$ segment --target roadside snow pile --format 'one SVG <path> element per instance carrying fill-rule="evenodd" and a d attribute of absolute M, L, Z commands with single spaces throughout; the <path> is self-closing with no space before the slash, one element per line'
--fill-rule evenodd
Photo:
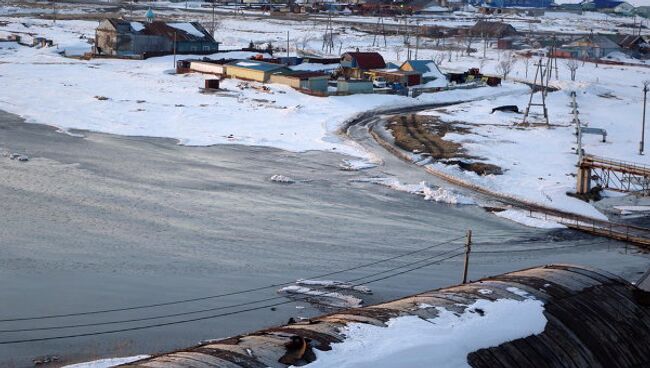
<path fill-rule="evenodd" d="M 328 351 L 315 350 L 317 357 L 316 361 L 305 366 L 312 368 L 348 368 L 438 367 L 455 368 L 468 367 L 467 355 L 476 350 L 497 346 L 503 343 L 543 332 L 547 322 L 544 313 L 543 302 L 532 298 L 519 301 L 508 299 L 500 299 L 495 301 L 479 300 L 471 305 L 460 315 L 439 307 L 435 308 L 439 311 L 438 317 L 427 321 L 415 316 L 409 316 L 394 318 L 387 323 L 387 327 L 354 323 L 347 326 L 344 331 L 346 338 L 342 343 L 331 344 L 332 350 Z"/>
<path fill-rule="evenodd" d="M 291 285 L 282 288 L 278 290 L 278 293 L 293 297 L 320 305 L 343 308 L 353 308 L 362 306 L 363 300 L 354 296 L 346 295 L 336 292 L 332 292 L 317 290 L 313 290 L 310 288 L 301 286 Z"/>
<path fill-rule="evenodd" d="M 565 228 L 567 227 L 554 221 L 529 216 L 529 214 L 523 211 L 514 209 L 506 209 L 508 210 L 497 212 L 493 212 L 496 216 L 513 221 L 526 226 L 531 227 L 545 229 L 554 229 Z"/>
<path fill-rule="evenodd" d="M 418 184 L 401 184 L 398 179 L 394 177 L 388 177 L 384 178 L 378 177 L 376 178 L 355 179 L 355 181 L 362 182 L 367 182 L 381 185 L 400 191 L 419 195 L 423 196 L 425 200 L 457 205 L 472 205 L 476 202 L 471 198 L 467 197 L 448 189 L 441 188 L 433 189 L 424 181 L 423 181 Z"/>
<path fill-rule="evenodd" d="M 359 285 L 355 285 L 348 282 L 337 281 L 331 280 L 313 280 L 301 279 L 296 281 L 296 284 L 304 286 L 319 286 L 325 289 L 336 289 L 351 290 L 366 294 L 370 294 L 372 293 L 371 289 L 365 286 Z"/>
<path fill-rule="evenodd" d="M 110 358 L 98 360 L 90 362 L 81 363 L 68 365 L 61 368 L 107 368 L 114 367 L 119 365 L 126 364 L 140 360 L 145 359 L 151 357 L 148 355 L 140 355 L 136 356 L 117 358 Z"/>

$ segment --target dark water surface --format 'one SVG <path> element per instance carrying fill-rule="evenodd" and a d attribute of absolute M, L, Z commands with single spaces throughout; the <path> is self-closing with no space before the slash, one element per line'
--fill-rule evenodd
<path fill-rule="evenodd" d="M 464 235 L 465 229 L 473 229 L 477 251 L 514 250 L 526 248 L 563 247 L 559 249 L 472 255 L 470 273 L 472 279 L 547 263 L 574 263 L 598 267 L 635 281 L 650 264 L 650 257 L 624 245 L 567 230 L 543 230 L 527 228 L 496 217 L 475 206 L 460 207 L 426 201 L 421 197 L 350 179 L 395 175 L 409 183 L 436 182 L 422 171 L 387 159 L 384 166 L 360 172 L 339 171 L 342 155 L 319 152 L 293 153 L 268 148 L 222 145 L 210 147 L 183 147 L 168 139 L 122 137 L 81 131 L 82 138 L 59 133 L 53 128 L 23 123 L 19 118 L 0 112 L 0 151 L 26 153 L 32 158 L 26 164 L 0 156 L 0 319 L 116 308 L 217 294 L 308 277 L 386 258 Z M 324 312 L 299 302 L 227 317 L 132 332 L 0 346 L 0 367 L 29 367 L 33 358 L 53 353 L 66 362 L 164 351 L 194 344 L 204 339 L 228 336 L 286 322 L 289 317 L 312 316 Z M 112 321 L 217 307 L 277 296 L 276 287 L 252 293 L 159 308 L 51 320 L 0 322 L 0 330 Z M 370 304 L 460 282 L 462 256 L 439 264 L 370 284 L 375 293 L 364 300 Z M 212 315 L 221 311 L 143 322 L 48 331 L 0 332 L 0 341 L 35 338 L 110 330 Z M 418 255 L 330 277 L 339 280 L 353 279 L 430 256 L 461 245 L 460 241 Z M 299 180 L 293 184 L 282 184 L 269 180 L 276 173 Z"/>

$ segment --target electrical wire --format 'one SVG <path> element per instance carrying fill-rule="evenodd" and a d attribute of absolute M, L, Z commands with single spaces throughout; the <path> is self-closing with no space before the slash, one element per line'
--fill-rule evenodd
<path fill-rule="evenodd" d="M 92 315 L 108 313 L 152 308 L 157 307 L 182 304 L 198 301 L 208 300 L 230 296 L 239 295 L 292 284 L 294 281 L 279 283 L 248 289 L 215 295 L 152 304 L 119 308 L 72 313 L 25 317 L 0 319 L 0 322 L 10 322 L 38 320 L 68 317 Z M 465 237 L 459 237 L 438 243 L 433 245 L 391 257 L 345 269 L 309 277 L 310 278 L 321 278 L 337 274 L 351 271 L 376 265 L 415 254 L 457 241 Z"/>
<path fill-rule="evenodd" d="M 182 324 L 212 319 L 222 317 L 234 315 L 247 312 L 264 309 L 294 303 L 296 298 L 290 300 L 246 309 L 206 316 L 183 320 L 160 323 L 148 325 L 109 330 L 74 334 L 26 339 L 10 340 L 0 341 L 0 345 L 4 345 L 24 343 L 56 340 L 80 337 L 96 336 L 101 335 L 118 333 L 136 331 L 153 328 Z M 438 260 L 407 270 L 401 271 L 397 273 L 372 280 L 356 285 L 357 286 L 371 283 L 383 280 L 432 265 L 436 264 L 460 255 L 464 253 L 460 253 Z M 302 297 L 301 300 L 307 299 L 314 296 L 310 296 Z M 458 250 L 454 249 L 443 253 L 447 253 Z"/>
<path fill-rule="evenodd" d="M 286 298 L 284 296 L 273 297 L 246 302 L 232 305 L 216 307 L 193 311 L 185 312 L 181 312 L 163 315 L 114 321 L 99 322 L 67 325 L 40 327 L 26 328 L 8 329 L 0 330 L 0 333 L 31 332 L 36 331 L 46 331 L 66 329 L 87 327 L 108 325 L 128 323 L 145 321 L 196 314 L 245 306 L 257 304 L 263 302 Z M 425 258 L 386 270 L 378 272 L 358 278 L 346 281 L 349 283 L 358 281 L 391 272 L 439 257 L 447 254 L 451 251 L 446 251 L 446 252 Z M 464 247 L 464 246 L 450 250 L 455 251 Z M 350 286 L 360 286 L 366 283 L 355 285 Z M 293 293 L 296 294 L 305 294 L 303 293 Z"/>

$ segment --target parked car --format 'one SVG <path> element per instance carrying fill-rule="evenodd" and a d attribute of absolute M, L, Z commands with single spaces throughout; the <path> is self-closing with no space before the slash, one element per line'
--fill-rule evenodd
<path fill-rule="evenodd" d="M 385 78 L 383 77 L 374 77 L 373 80 L 373 86 L 376 88 L 385 88 L 387 87 L 387 83 Z"/>

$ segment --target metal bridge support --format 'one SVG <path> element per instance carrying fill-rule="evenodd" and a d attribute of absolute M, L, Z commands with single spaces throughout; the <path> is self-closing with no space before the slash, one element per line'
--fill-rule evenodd
<path fill-rule="evenodd" d="M 578 169 L 577 177 L 576 194 L 586 194 L 590 191 L 591 187 L 590 182 L 591 171 L 590 167 L 586 167 L 580 166 Z"/>

